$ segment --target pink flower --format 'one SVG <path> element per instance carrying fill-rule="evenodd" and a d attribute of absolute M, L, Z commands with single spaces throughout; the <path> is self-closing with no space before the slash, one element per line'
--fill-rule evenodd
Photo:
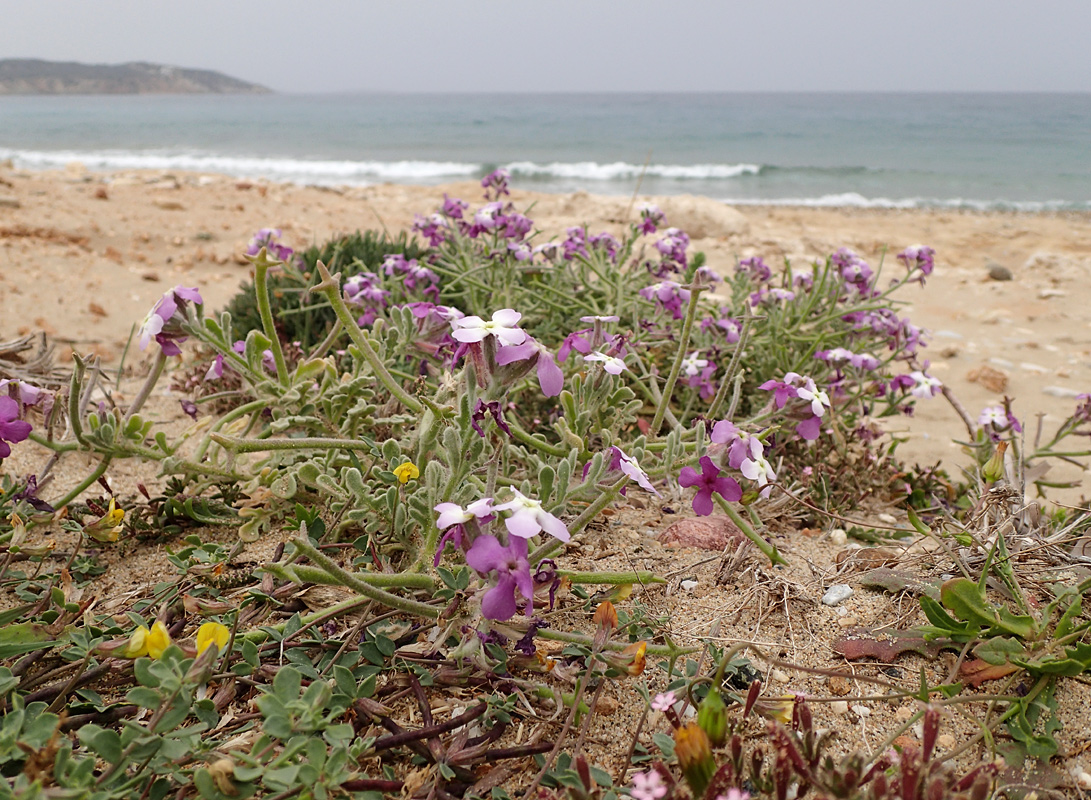
<path fill-rule="evenodd" d="M 713 493 L 719 494 L 728 501 L 739 501 L 742 495 L 741 488 L 735 479 L 721 475 L 721 471 L 707 455 L 699 460 L 703 472 L 699 473 L 691 467 L 685 467 L 681 470 L 678 481 L 682 487 L 700 487 L 692 502 L 694 512 L 701 516 L 711 515 L 713 508 Z"/>

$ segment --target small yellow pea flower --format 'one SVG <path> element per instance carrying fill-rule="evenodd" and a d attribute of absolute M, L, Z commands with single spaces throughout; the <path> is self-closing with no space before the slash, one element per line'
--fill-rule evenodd
<path fill-rule="evenodd" d="M 147 641 L 148 655 L 154 659 L 159 659 L 171 643 L 169 632 L 164 624 L 160 621 L 156 621 L 147 637 Z"/>
<path fill-rule="evenodd" d="M 125 511 L 116 507 L 115 499 L 111 497 L 108 510 L 103 516 L 84 526 L 84 533 L 93 540 L 101 543 L 114 542 L 118 541 L 124 519 Z"/>
<path fill-rule="evenodd" d="M 165 625 L 160 621 L 156 621 L 150 630 L 145 626 L 139 626 L 130 637 L 128 644 L 121 654 L 125 657 L 133 659 L 147 655 L 155 659 L 160 658 L 165 650 L 170 646 L 171 642 L 169 633 Z"/>
<path fill-rule="evenodd" d="M 230 638 L 230 631 L 224 624 L 210 621 L 202 624 L 198 629 L 196 637 L 197 655 L 199 656 L 212 645 L 216 646 L 218 650 L 223 650 Z"/>
<path fill-rule="evenodd" d="M 406 484 L 410 480 L 419 478 L 420 472 L 416 465 L 411 462 L 406 462 L 393 469 L 393 473 L 401 484 Z"/>

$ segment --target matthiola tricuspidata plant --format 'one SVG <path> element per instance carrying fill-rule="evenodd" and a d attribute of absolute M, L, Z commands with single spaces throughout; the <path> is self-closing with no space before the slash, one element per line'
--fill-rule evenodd
<path fill-rule="evenodd" d="M 782 485 L 804 485 L 810 465 L 856 454 L 880 467 L 889 453 L 874 447 L 879 416 L 906 413 L 942 388 L 918 357 L 924 334 L 898 313 L 893 292 L 932 273 L 935 255 L 925 246 L 905 250 L 893 279 L 846 249 L 812 265 L 775 269 L 756 255 L 734 263 L 710 263 L 655 205 L 639 206 L 630 224 L 603 232 L 577 226 L 547 238 L 512 201 L 505 172 L 485 176 L 481 204 L 447 196 L 415 223 L 419 248 L 389 253 L 372 267 L 342 274 L 285 248 L 275 230 L 260 231 L 249 249 L 260 328 L 238 331 L 230 314 L 209 314 L 196 287 L 176 287 L 157 301 L 140 330 L 140 342 L 156 359 L 145 390 L 125 413 L 72 405 L 79 446 L 99 453 L 104 465 L 117 456 L 150 458 L 198 492 L 226 481 L 239 486 L 234 507 L 243 539 L 254 539 L 286 523 L 300 502 L 315 502 L 327 513 L 333 535 L 357 543 L 356 572 L 342 574 L 303 536 L 294 545 L 317 566 L 276 567 L 282 576 L 317 580 L 314 569 L 404 609 L 425 613 L 412 593 L 452 581 L 463 599 L 444 619 L 487 636 L 495 625 L 527 627 L 555 596 L 564 547 L 621 493 L 685 494 L 696 514 L 727 513 L 771 561 L 782 558 L 760 529 L 760 504 Z M 196 426 L 179 441 L 155 437 L 137 412 L 168 360 L 190 359 L 205 391 L 184 403 Z M 333 322 L 304 341 L 282 341 L 278 297 L 268 290 L 271 273 L 309 281 L 305 301 L 293 297 L 292 314 L 304 303 L 324 303 Z M 222 396 L 232 398 L 227 411 L 212 402 Z"/>

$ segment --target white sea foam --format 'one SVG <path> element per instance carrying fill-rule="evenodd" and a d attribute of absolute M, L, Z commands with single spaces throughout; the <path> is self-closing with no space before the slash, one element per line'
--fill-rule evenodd
<path fill-rule="evenodd" d="M 845 207 L 899 209 L 934 208 L 957 210 L 1042 212 L 1072 210 L 1091 210 L 1091 202 L 1077 202 L 1060 200 L 1030 201 L 985 200 L 958 198 L 896 198 L 877 197 L 869 198 L 854 192 L 829 194 L 816 197 L 757 198 L 723 197 L 717 198 L 728 205 L 758 205 L 827 208 Z"/>
<path fill-rule="evenodd" d="M 793 170 L 745 163 L 688 165 L 579 162 L 550 162 L 515 161 L 504 165 L 518 186 L 520 178 L 531 181 L 531 188 L 548 190 L 554 182 L 558 190 L 568 191 L 584 182 L 602 184 L 602 191 L 625 191 L 642 175 L 658 179 L 657 191 L 698 193 L 716 197 L 731 205 L 758 205 L 878 208 L 929 208 L 1028 211 L 1091 210 L 1091 201 L 1020 201 L 959 198 L 865 196 L 858 192 L 770 198 L 723 195 L 724 187 L 718 182 L 746 176 L 757 176 L 755 186 L 765 186 L 764 177 Z M 193 171 L 319 185 L 365 185 L 382 181 L 428 184 L 478 177 L 489 168 L 481 163 L 424 160 L 368 161 L 225 155 L 198 151 L 164 150 L 31 150 L 0 147 L 0 159 L 12 159 L 20 169 L 59 169 L 76 160 L 92 170 L 109 171 L 136 169 Z"/>
<path fill-rule="evenodd" d="M 545 165 L 527 161 L 507 163 L 506 168 L 514 175 L 569 178 L 604 181 L 634 179 L 644 175 L 681 180 L 727 179 L 744 175 L 758 175 L 762 169 L 761 165 L 741 163 L 737 164 L 708 164 L 686 165 L 658 164 L 641 165 L 622 162 L 603 164 L 592 162 L 553 162 Z"/>
<path fill-rule="evenodd" d="M 74 161 L 82 162 L 88 169 L 105 171 L 124 169 L 179 170 L 222 173 L 242 177 L 266 177 L 272 179 L 322 184 L 358 184 L 389 180 L 421 181 L 462 178 L 479 173 L 482 168 L 479 164 L 433 161 L 362 161 L 282 158 L 159 151 L 44 151 L 10 150 L 0 148 L 0 158 L 11 158 L 18 167 L 32 169 L 55 169 Z"/>

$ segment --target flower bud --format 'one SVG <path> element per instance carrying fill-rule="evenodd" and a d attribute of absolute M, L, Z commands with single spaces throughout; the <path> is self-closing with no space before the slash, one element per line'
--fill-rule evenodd
<path fill-rule="evenodd" d="M 629 676 L 638 676 L 642 674 L 646 666 L 646 656 L 647 642 L 641 641 L 627 645 L 622 651 L 604 653 L 603 657 L 609 666 Z"/>
<path fill-rule="evenodd" d="M 716 765 L 711 750 L 709 738 L 697 722 L 690 722 L 686 726 L 678 728 L 675 733 L 675 754 L 684 776 L 694 797 L 703 797 L 706 789 L 716 770 Z"/>
<path fill-rule="evenodd" d="M 189 614 L 196 614 L 202 616 L 215 616 L 225 614 L 235 609 L 235 606 L 227 602 L 184 594 L 182 600 L 185 611 Z"/>
<path fill-rule="evenodd" d="M 991 483 L 995 482 L 1004 476 L 1004 456 L 1009 442 L 1003 441 L 997 444 L 995 451 L 983 468 L 982 473 L 985 480 Z"/>
<path fill-rule="evenodd" d="M 707 735 L 713 747 L 719 747 L 725 742 L 727 733 L 727 714 L 725 705 L 718 689 L 713 687 L 699 706 L 697 718 L 698 724 Z"/>

